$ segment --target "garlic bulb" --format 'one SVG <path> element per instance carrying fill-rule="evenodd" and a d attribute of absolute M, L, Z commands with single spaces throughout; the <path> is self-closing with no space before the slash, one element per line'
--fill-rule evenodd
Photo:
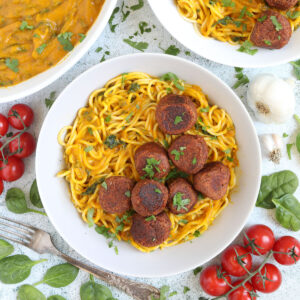
<path fill-rule="evenodd" d="M 282 154 L 282 148 L 283 144 L 282 139 L 278 134 L 265 134 L 267 135 L 262 135 L 260 138 L 262 146 L 270 161 L 272 161 L 274 163 L 279 164 Z"/>
<path fill-rule="evenodd" d="M 247 100 L 248 104 L 255 114 L 258 120 L 265 123 L 283 123 L 289 120 L 292 116 L 294 112 L 295 104 L 295 98 L 293 89 L 292 85 L 281 79 L 276 77 L 271 74 L 259 74 L 250 82 L 247 95 Z"/>

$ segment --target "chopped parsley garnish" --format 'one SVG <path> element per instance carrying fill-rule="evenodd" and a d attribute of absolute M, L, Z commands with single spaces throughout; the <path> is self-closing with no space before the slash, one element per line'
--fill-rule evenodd
<path fill-rule="evenodd" d="M 285 138 L 289 136 L 287 133 L 283 133 L 282 137 L 283 136 Z"/>
<path fill-rule="evenodd" d="M 129 123 L 133 115 L 133 112 L 130 112 L 129 114 L 125 119 L 127 123 Z"/>
<path fill-rule="evenodd" d="M 188 220 L 182 219 L 183 220 L 179 220 L 178 223 L 180 223 L 187 224 L 188 222 Z"/>
<path fill-rule="evenodd" d="M 170 45 L 167 49 L 164 49 L 160 47 L 159 48 L 163 50 L 165 54 L 176 56 L 180 53 L 180 49 L 178 48 L 174 45 Z"/>
<path fill-rule="evenodd" d="M 295 11 L 291 12 L 290 9 L 286 14 L 287 17 L 293 20 L 298 19 L 296 18 L 300 17 L 300 11 Z"/>
<path fill-rule="evenodd" d="M 119 254 L 118 249 L 117 245 L 116 247 L 115 245 L 114 250 L 117 256 Z"/>
<path fill-rule="evenodd" d="M 181 116 L 176 116 L 174 121 L 174 125 L 176 125 L 182 122 L 183 120 Z"/>
<path fill-rule="evenodd" d="M 5 65 L 14 72 L 17 73 L 19 70 L 18 65 L 19 67 L 19 63 L 18 59 L 12 58 L 13 59 L 9 58 L 6 58 L 5 61 Z"/>
<path fill-rule="evenodd" d="M 184 152 L 180 151 L 177 151 L 176 149 L 174 149 L 171 151 L 171 155 L 172 153 L 175 157 L 175 161 L 177 161 L 181 158 L 179 157 L 184 155 Z"/>
<path fill-rule="evenodd" d="M 180 171 L 175 168 L 173 169 L 172 169 L 166 177 L 165 180 L 168 181 L 170 179 L 175 179 L 180 177 L 181 178 L 188 178 L 189 175 L 186 173 L 182 171 Z"/>
<path fill-rule="evenodd" d="M 45 98 L 45 104 L 47 108 L 51 108 L 51 107 L 53 104 L 55 100 L 55 98 L 56 92 L 54 91 L 53 90 L 50 94 L 49 98 Z"/>
<path fill-rule="evenodd" d="M 81 192 L 81 196 L 90 195 L 94 194 L 94 193 L 96 190 L 97 186 L 103 182 L 104 180 L 104 178 L 102 178 L 96 181 L 91 185 L 82 193 Z"/>
<path fill-rule="evenodd" d="M 116 229 L 116 234 L 118 234 L 118 233 L 123 231 L 124 227 L 124 223 L 119 223 L 121 224 L 117 226 Z"/>
<path fill-rule="evenodd" d="M 300 80 L 300 58 L 299 60 L 292 62 L 289 63 L 293 66 L 294 73 L 297 79 Z"/>
<path fill-rule="evenodd" d="M 92 128 L 88 127 L 87 130 L 90 135 L 93 135 L 93 131 Z"/>
<path fill-rule="evenodd" d="M 150 25 L 146 22 L 142 21 L 143 22 L 139 22 L 139 28 L 142 35 L 144 32 L 150 33 L 148 32 L 151 32 L 151 28 L 147 26 Z"/>
<path fill-rule="evenodd" d="M 80 33 L 78 34 L 80 38 L 79 41 L 81 42 L 85 39 L 86 35 L 82 33 Z"/>
<path fill-rule="evenodd" d="M 175 87 L 181 91 L 184 91 L 184 86 L 183 86 L 179 83 L 179 79 L 174 73 L 170 72 L 169 72 L 165 74 L 160 77 L 160 80 L 167 81 L 171 81 L 173 82 Z"/>
<path fill-rule="evenodd" d="M 128 196 L 128 199 L 131 195 L 131 193 L 129 189 L 128 191 L 127 191 L 124 193 L 127 198 Z"/>
<path fill-rule="evenodd" d="M 109 115 L 105 117 L 104 121 L 107 123 L 109 123 L 111 120 L 111 115 Z"/>
<path fill-rule="evenodd" d="M 191 52 L 189 51 L 185 51 L 185 55 L 190 56 L 191 56 Z"/>
<path fill-rule="evenodd" d="M 101 184 L 102 188 L 103 187 L 106 191 L 108 187 L 107 188 L 107 184 L 104 180 Z"/>
<path fill-rule="evenodd" d="M 270 40 L 264 40 L 264 43 L 267 45 L 271 46 L 272 44 Z"/>
<path fill-rule="evenodd" d="M 177 293 L 178 292 L 174 291 L 170 293 L 169 294 L 170 290 L 170 287 L 165 285 L 160 288 L 160 294 L 159 298 L 156 298 L 156 297 L 152 295 L 151 298 L 151 300 L 165 300 L 177 294 Z"/>
<path fill-rule="evenodd" d="M 101 52 L 103 48 L 101 47 L 97 47 L 95 51 L 97 53 Z"/>
<path fill-rule="evenodd" d="M 221 0 L 222 6 L 225 7 L 235 7 L 235 3 L 231 0 Z"/>
<path fill-rule="evenodd" d="M 214 23 L 213 26 L 215 26 L 217 24 L 226 25 L 230 22 L 232 22 L 232 18 L 229 16 L 227 16 L 223 18 Z"/>
<path fill-rule="evenodd" d="M 138 3 L 137 4 L 130 7 L 131 10 L 135 11 L 141 9 L 144 5 L 144 0 L 138 0 Z"/>
<path fill-rule="evenodd" d="M 40 36 L 39 35 L 35 33 L 34 35 L 33 33 L 33 37 L 36 38 L 40 39 Z"/>
<path fill-rule="evenodd" d="M 265 15 L 259 18 L 258 19 L 259 22 L 262 22 L 266 20 L 267 18 L 267 16 Z"/>
<path fill-rule="evenodd" d="M 183 209 L 187 211 L 189 210 L 186 208 L 186 204 L 187 206 L 190 202 L 190 199 L 182 199 L 182 198 L 184 194 L 183 194 L 179 192 L 178 192 L 174 195 L 173 200 L 173 205 L 176 206 L 177 206 L 177 211 L 181 211 L 179 210 Z"/>
<path fill-rule="evenodd" d="M 209 112 L 209 108 L 210 109 L 208 105 L 207 107 L 203 108 L 200 109 L 201 112 L 207 112 L 205 113 Z"/>
<path fill-rule="evenodd" d="M 137 83 L 132 83 L 128 91 L 129 92 L 135 92 L 139 90 L 140 89 L 140 85 Z"/>
<path fill-rule="evenodd" d="M 258 49 L 252 49 L 253 45 L 251 41 L 247 40 L 243 42 L 243 43 L 237 51 L 246 53 L 250 55 L 253 55 L 257 53 Z"/>
<path fill-rule="evenodd" d="M 144 220 L 149 221 L 156 220 L 156 217 L 153 215 L 152 215 L 148 217 Z"/>
<path fill-rule="evenodd" d="M 31 30 L 35 27 L 33 26 L 28 25 L 27 21 L 22 21 L 22 22 L 19 28 L 22 32 L 23 31 L 26 29 L 27 30 Z"/>
<path fill-rule="evenodd" d="M 233 162 L 233 158 L 228 156 L 227 155 L 226 159 L 231 162 Z"/>
<path fill-rule="evenodd" d="M 184 286 L 183 293 L 186 294 L 189 290 L 190 292 L 190 288 L 186 286 Z"/>
<path fill-rule="evenodd" d="M 47 45 L 48 44 L 44 43 L 43 44 L 39 46 L 36 50 L 38 54 L 41 54 L 43 52 Z"/>
<path fill-rule="evenodd" d="M 94 223 L 93 217 L 95 209 L 93 208 L 89 208 L 87 212 L 87 216 L 88 226 L 91 227 L 95 224 Z"/>
<path fill-rule="evenodd" d="M 205 198 L 202 193 L 198 192 L 197 198 L 199 202 L 200 199 L 201 200 Z"/>
<path fill-rule="evenodd" d="M 229 154 L 231 153 L 231 149 L 229 148 L 225 150 L 224 149 L 224 153 Z"/>
<path fill-rule="evenodd" d="M 124 39 L 122 40 L 130 46 L 142 52 L 144 52 L 144 50 L 148 48 L 149 44 L 146 42 L 136 42 L 132 41 L 129 39 Z"/>
<path fill-rule="evenodd" d="M 272 22 L 275 27 L 276 31 L 280 31 L 282 28 L 282 24 L 277 20 L 276 16 L 270 16 L 270 18 Z"/>
<path fill-rule="evenodd" d="M 201 266 L 198 267 L 193 270 L 193 272 L 195 276 L 202 271 L 203 267 Z"/>
<path fill-rule="evenodd" d="M 105 227 L 104 225 L 100 226 L 97 225 L 95 228 L 95 231 L 100 234 L 104 236 L 104 237 L 108 239 L 109 238 L 113 238 L 113 234 L 110 232 L 109 228 Z"/>
<path fill-rule="evenodd" d="M 149 177 L 151 180 L 154 176 L 155 172 L 155 170 L 159 173 L 160 173 L 160 169 L 158 167 L 160 163 L 160 159 L 158 162 L 155 158 L 147 158 L 146 161 L 147 164 L 146 165 L 143 169 L 143 170 L 146 174 L 142 177 Z"/>
<path fill-rule="evenodd" d="M 68 32 L 64 32 L 66 33 L 60 33 L 57 37 L 58 40 L 63 47 L 64 50 L 67 51 L 71 51 L 74 47 L 72 43 L 71 42 L 71 38 L 73 34 L 74 33 Z"/>
<path fill-rule="evenodd" d="M 112 135 L 108 136 L 104 142 L 104 143 L 108 148 L 112 149 L 121 144 L 126 144 L 122 141 L 118 140 L 116 136 L 115 135 Z"/>
<path fill-rule="evenodd" d="M 123 0 L 121 8 L 122 18 L 122 22 L 124 22 L 130 14 L 130 11 L 129 10 L 125 12 L 124 9 L 125 3 Z M 128 8 L 127 5 L 126 7 Z"/>
<path fill-rule="evenodd" d="M 289 160 L 291 160 L 292 159 L 291 150 L 294 144 L 286 144 L 286 147 Z"/>
<path fill-rule="evenodd" d="M 93 146 L 89 145 L 91 146 L 87 146 L 84 150 L 86 152 L 91 152 L 89 151 L 93 150 Z"/>
<path fill-rule="evenodd" d="M 161 194 L 162 193 L 160 189 L 156 188 L 155 191 L 156 193 Z"/>
<path fill-rule="evenodd" d="M 169 146 L 168 142 L 164 139 L 163 141 L 164 147 L 168 149 L 169 147 Z"/>
<path fill-rule="evenodd" d="M 193 235 L 196 237 L 199 237 L 201 234 L 199 230 L 196 230 Z"/>
<path fill-rule="evenodd" d="M 235 68 L 236 73 L 235 77 L 237 80 L 233 87 L 235 89 L 242 85 L 244 85 L 248 83 L 249 83 L 249 78 L 245 75 L 243 73 L 243 69 L 241 68 Z"/>
<path fill-rule="evenodd" d="M 197 160 L 195 156 L 192 161 L 192 165 L 195 165 L 197 162 Z"/>
<path fill-rule="evenodd" d="M 113 19 L 114 21 L 115 15 L 119 12 L 120 8 L 119 7 L 115 7 L 115 9 L 114 9 L 112 14 L 108 22 L 111 32 L 115 32 L 115 30 L 118 25 L 119 24 L 113 24 Z"/>
<path fill-rule="evenodd" d="M 245 15 L 249 16 L 247 17 L 252 17 L 253 15 L 252 13 L 248 11 L 246 6 L 244 6 L 241 11 L 240 14 L 239 18 L 241 19 L 244 18 Z"/>

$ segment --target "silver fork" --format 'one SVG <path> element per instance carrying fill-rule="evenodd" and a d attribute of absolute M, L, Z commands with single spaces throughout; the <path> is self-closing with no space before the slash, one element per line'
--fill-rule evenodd
<path fill-rule="evenodd" d="M 58 256 L 64 259 L 71 264 L 97 277 L 108 284 L 121 290 L 130 296 L 137 300 L 150 300 L 152 295 L 159 298 L 160 293 L 158 289 L 150 285 L 133 281 L 117 275 L 89 266 L 64 254 L 57 250 L 53 243 L 49 234 L 42 230 L 19 221 L 15 221 L 5 217 L 0 217 L 0 224 L 5 226 L 6 228 L 0 227 L 0 237 L 21 244 L 41 254 L 44 253 L 50 253 Z M 2 234 L 2 232 L 7 233 L 11 235 Z"/>

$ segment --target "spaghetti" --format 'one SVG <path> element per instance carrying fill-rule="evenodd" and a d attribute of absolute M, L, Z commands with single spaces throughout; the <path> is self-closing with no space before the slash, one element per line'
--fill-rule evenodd
<path fill-rule="evenodd" d="M 234 125 L 230 117 L 226 112 L 215 105 L 209 106 L 208 101 L 200 87 L 181 82 L 165 81 L 145 73 L 133 72 L 134 73 L 122 74 L 107 82 L 103 88 L 96 90 L 90 95 L 87 106 L 79 110 L 73 125 L 62 128 L 58 135 L 58 142 L 63 146 L 66 168 L 57 175 L 65 178 L 70 185 L 71 198 L 76 208 L 86 223 L 88 212 L 93 209 L 93 222 L 99 226 L 104 226 L 120 240 L 128 241 L 139 250 L 146 252 L 175 245 L 191 240 L 205 231 L 212 222 L 229 203 L 230 193 L 236 183 L 236 178 L 234 168 L 239 164 L 236 157 L 237 145 L 235 139 L 235 130 Z M 150 248 L 143 247 L 135 243 L 130 234 L 131 220 L 130 213 L 125 216 L 110 214 L 103 211 L 98 200 L 99 183 L 105 178 L 114 175 L 120 175 L 139 180 L 139 176 L 134 166 L 134 154 L 137 148 L 147 142 L 155 141 L 166 147 L 177 137 L 166 135 L 159 130 L 155 117 L 157 102 L 168 93 L 183 94 L 191 97 L 196 105 L 199 118 L 196 127 L 186 132 L 190 134 L 203 136 L 209 148 L 209 161 L 221 161 L 230 168 L 231 178 L 226 196 L 219 200 L 213 201 L 207 198 L 199 200 L 191 211 L 183 215 L 177 215 L 167 212 L 172 224 L 170 237 L 163 243 L 158 246 Z M 177 88 L 179 83 L 185 87 L 183 91 Z M 120 222 L 122 222 L 122 230 L 120 230 Z"/>
<path fill-rule="evenodd" d="M 264 0 L 254 0 L 250 1 L 246 0 L 175 0 L 179 13 L 188 21 L 193 23 L 197 32 L 203 36 L 208 37 L 212 37 L 220 41 L 232 44 L 239 44 L 249 39 L 253 28 L 257 20 L 260 16 L 262 12 L 269 9 Z M 296 6 L 287 11 L 279 11 L 289 19 L 293 31 L 297 29 L 300 25 L 300 6 Z"/>

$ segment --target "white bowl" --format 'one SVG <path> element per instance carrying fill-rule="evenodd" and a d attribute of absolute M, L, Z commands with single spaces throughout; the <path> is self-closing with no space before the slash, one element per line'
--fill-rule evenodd
<path fill-rule="evenodd" d="M 60 234 L 71 247 L 83 256 L 100 267 L 122 274 L 145 277 L 167 276 L 189 270 L 206 262 L 222 251 L 238 234 L 242 229 L 254 206 L 257 197 L 260 184 L 261 170 L 261 160 L 259 142 L 252 122 L 245 108 L 242 103 L 230 88 L 210 72 L 195 64 L 180 58 L 161 54 L 135 54 L 116 58 L 100 64 L 93 67 L 78 77 L 63 90 L 48 113 L 41 130 L 37 146 L 36 161 L 36 168 L 37 182 L 43 204 L 50 220 Z M 64 167 L 63 153 L 62 148 L 57 141 L 57 134 L 62 127 L 72 123 L 78 110 L 87 104 L 87 100 L 92 91 L 101 87 L 110 79 L 122 73 L 132 71 L 141 71 L 158 76 L 168 72 L 173 72 L 186 81 L 201 86 L 212 102 L 223 108 L 231 115 L 236 127 L 236 136 L 239 147 L 238 156 L 241 166 L 237 169 L 238 179 L 238 185 L 232 196 L 232 202 L 221 214 L 204 234 L 191 243 L 187 242 L 180 245 L 146 254 L 138 251 L 132 246 L 124 242 L 118 242 L 119 255 L 116 255 L 112 248 L 108 248 L 106 239 L 97 233 L 83 222 L 71 201 L 67 183 L 64 179 L 56 177 L 57 172 Z"/>
<path fill-rule="evenodd" d="M 259 68 L 286 63 L 300 58 L 300 30 L 296 30 L 292 35 L 292 37 L 288 44 L 284 48 L 277 50 L 270 50 L 259 48 L 259 51 L 253 56 L 237 51 L 240 46 L 234 46 L 227 43 L 218 41 L 214 39 L 201 36 L 197 33 L 191 23 L 183 19 L 177 10 L 176 5 L 174 0 L 166 0 L 162 1 L 152 0 L 148 0 L 149 3 L 153 11 L 161 23 L 170 34 L 185 46 L 197 54 L 216 62 L 231 66 L 254 68 Z"/>
<path fill-rule="evenodd" d="M 0 88 L 0 103 L 12 101 L 32 94 L 38 91 L 47 86 L 57 79 L 72 67 L 88 50 L 100 35 L 104 29 L 108 21 L 117 2 L 117 0 L 110 0 L 105 2 L 99 15 L 95 21 L 93 25 L 88 32 L 86 37 L 83 42 L 79 44 L 59 62 L 51 68 L 27 80 L 16 85 Z"/>

